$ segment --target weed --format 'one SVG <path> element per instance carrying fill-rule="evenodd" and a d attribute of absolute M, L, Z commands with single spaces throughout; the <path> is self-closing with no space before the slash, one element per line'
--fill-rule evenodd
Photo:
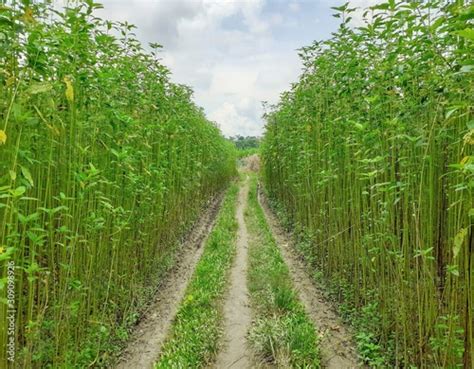
<path fill-rule="evenodd" d="M 318 342 L 314 327 L 299 301 L 291 282 L 288 269 L 280 253 L 266 221 L 263 212 L 257 200 L 256 177 L 252 176 L 251 181 L 248 206 L 244 216 L 251 236 L 249 251 L 249 273 L 248 278 L 249 288 L 256 317 L 255 322 L 248 336 L 256 352 L 260 354 L 263 360 L 275 362 L 279 368 L 319 368 L 319 355 Z"/>
<path fill-rule="evenodd" d="M 201 368 L 212 362 L 219 349 L 219 340 L 222 334 L 222 322 L 223 318 L 221 304 L 227 281 L 227 276 L 235 251 L 235 244 L 237 225 L 235 215 L 238 186 L 233 184 L 225 198 L 214 228 L 211 232 L 205 246 L 204 252 L 197 266 L 174 321 L 169 337 L 164 345 L 156 368 Z"/>

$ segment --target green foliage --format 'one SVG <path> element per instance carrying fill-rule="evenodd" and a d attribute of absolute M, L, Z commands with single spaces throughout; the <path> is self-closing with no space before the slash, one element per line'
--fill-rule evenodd
<path fill-rule="evenodd" d="M 225 199 L 216 224 L 207 241 L 204 252 L 197 266 L 179 309 L 172 328 L 170 336 L 164 346 L 156 368 L 199 368 L 204 367 L 212 361 L 218 351 L 223 317 L 221 309 L 221 300 L 226 287 L 228 270 L 230 268 L 235 251 L 235 241 L 237 229 L 237 222 L 235 216 L 238 186 L 233 184 Z"/>
<path fill-rule="evenodd" d="M 100 5 L 89 0 L 68 3 L 68 7 L 59 11 L 44 2 L 17 1 L 0 7 L 0 281 L 5 277 L 7 261 L 14 260 L 16 268 L 16 363 L 25 368 L 105 366 L 110 355 L 126 337 L 126 331 L 136 320 L 140 310 L 153 295 L 161 276 L 172 263 L 174 246 L 208 200 L 223 189 L 235 174 L 235 150 L 191 100 L 192 92 L 188 87 L 171 83 L 168 70 L 159 61 L 159 45 L 152 45 L 153 52 L 145 52 L 133 34 L 133 25 L 100 20 L 92 14 Z M 6 289 L 3 282 L 0 286 L 0 347 L 5 347 L 7 336 L 5 321 L 6 311 L 4 300 Z M 4 363 L 6 350 L 0 350 L 0 362 Z"/>
<path fill-rule="evenodd" d="M 257 148 L 248 148 L 246 149 L 242 149 L 237 151 L 237 157 L 238 159 L 242 159 L 249 156 L 254 155 L 259 153 L 259 149 Z"/>
<path fill-rule="evenodd" d="M 384 333 L 381 330 L 381 319 L 378 306 L 376 302 L 368 302 L 367 305 L 363 306 L 358 309 L 352 309 L 351 314 L 347 317 L 349 321 L 351 321 L 356 331 L 355 338 L 359 354 L 362 360 L 368 363 L 370 367 L 381 368 L 389 365 L 386 360 L 389 356 L 383 349 L 379 343 L 379 335 Z M 392 348 L 387 344 L 385 350 Z M 345 300 L 350 301 L 346 295 Z"/>
<path fill-rule="evenodd" d="M 343 24 L 331 40 L 314 43 L 299 50 L 305 69 L 300 79 L 267 116 L 267 129 L 261 148 L 264 182 L 269 195 L 286 211 L 290 224 L 304 236 L 303 251 L 307 260 L 321 276 L 340 285 L 337 297 L 349 309 L 362 310 L 369 306 L 379 322 L 377 327 L 365 325 L 358 338 L 362 354 L 372 365 L 377 366 L 378 351 L 390 356 L 388 366 L 417 367 L 473 367 L 473 312 L 474 241 L 472 207 L 474 198 L 473 113 L 474 80 L 472 31 L 474 6 L 462 1 L 438 1 L 412 2 L 391 0 L 366 10 L 368 21 L 358 28 L 350 28 L 348 24 L 352 11 L 348 5 L 334 8 Z M 444 330 L 440 328 L 440 317 L 449 316 Z"/>
<path fill-rule="evenodd" d="M 235 147 L 239 150 L 253 149 L 257 149 L 260 145 L 260 139 L 259 137 L 251 136 L 242 136 L 238 135 L 234 137 L 230 137 L 230 141 L 234 143 Z"/>
<path fill-rule="evenodd" d="M 243 137 L 245 136 L 236 135 L 238 136 L 228 138 L 233 144 L 237 150 L 237 158 L 240 159 L 256 154 L 258 154 L 259 150 L 260 142 L 260 137 L 250 136 Z"/>
<path fill-rule="evenodd" d="M 461 359 L 464 352 L 464 330 L 459 327 L 459 316 L 454 316 L 446 315 L 444 316 L 439 316 L 434 328 L 437 333 L 430 338 L 430 347 L 436 352 L 445 357 L 453 356 Z"/>
<path fill-rule="evenodd" d="M 278 367 L 307 368 L 320 368 L 320 361 L 317 338 L 314 327 L 299 301 L 291 282 L 288 269 L 279 251 L 257 199 L 256 177 L 252 175 L 248 206 L 245 216 L 250 235 L 248 284 L 253 306 L 256 312 L 255 322 L 250 332 L 249 337 L 255 349 L 265 360 L 274 362 Z"/>

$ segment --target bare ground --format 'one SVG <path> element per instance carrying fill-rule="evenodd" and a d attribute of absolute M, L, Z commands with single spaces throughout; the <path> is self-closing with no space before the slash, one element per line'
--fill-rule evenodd
<path fill-rule="evenodd" d="M 275 216 L 270 209 L 263 193 L 259 191 L 258 197 L 272 231 L 281 250 L 285 261 L 289 267 L 292 280 L 298 292 L 300 299 L 319 332 L 321 355 L 321 363 L 323 368 L 334 369 L 346 369 L 361 368 L 365 367 L 358 360 L 354 342 L 353 341 L 349 329 L 345 326 L 332 307 L 330 302 L 326 300 L 323 293 L 313 281 L 307 273 L 307 268 L 302 259 L 292 246 L 292 242 L 291 235 L 284 231 Z"/>
<path fill-rule="evenodd" d="M 246 337 L 251 323 L 251 312 L 248 299 L 247 280 L 246 282 L 247 268 L 248 234 L 244 219 L 244 210 L 249 189 L 248 177 L 240 189 L 237 208 L 237 219 L 239 227 L 236 249 L 236 256 L 230 273 L 230 288 L 224 306 L 224 346 L 217 358 L 215 368 L 221 369 L 234 368 L 244 369 L 249 368 L 255 368 L 252 354 L 247 345 Z"/>
<path fill-rule="evenodd" d="M 141 320 L 134 330 L 129 344 L 124 351 L 117 364 L 116 369 L 147 369 L 152 367 L 159 354 L 162 345 L 177 311 L 180 302 L 184 295 L 186 287 L 202 254 L 205 242 L 213 226 L 223 198 L 223 193 L 211 201 L 208 207 L 185 239 L 181 244 L 176 256 L 177 263 L 167 274 L 160 286 L 154 301 L 149 307 Z"/>

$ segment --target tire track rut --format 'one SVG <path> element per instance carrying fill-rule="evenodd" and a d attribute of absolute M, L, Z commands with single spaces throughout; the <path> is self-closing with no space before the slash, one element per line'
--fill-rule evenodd
<path fill-rule="evenodd" d="M 290 235 L 282 229 L 278 221 L 270 209 L 267 202 L 259 188 L 258 193 L 259 202 L 263 209 L 269 225 L 280 249 L 284 259 L 289 268 L 294 285 L 297 288 L 299 297 L 304 305 L 307 312 L 313 321 L 320 337 L 321 363 L 323 368 L 334 369 L 347 369 L 364 368 L 357 358 L 357 354 L 351 334 L 334 311 L 329 302 L 327 302 L 322 292 L 313 282 L 310 277 L 306 272 L 307 268 L 300 256 L 294 250 L 291 246 L 292 242 Z"/>
<path fill-rule="evenodd" d="M 154 301 L 147 310 L 143 317 L 134 330 L 129 344 L 123 352 L 116 365 L 116 369 L 147 369 L 152 368 L 171 325 L 184 294 L 189 281 L 202 254 L 206 240 L 216 220 L 223 198 L 223 192 L 212 200 L 210 204 L 183 242 L 181 243 L 176 255 L 177 262 L 164 278 L 159 287 Z"/>
<path fill-rule="evenodd" d="M 247 333 L 251 324 L 251 312 L 248 299 L 247 278 L 247 266 L 248 234 L 244 219 L 244 211 L 247 201 L 249 186 L 247 177 L 239 192 L 237 211 L 237 219 L 239 225 L 235 260 L 231 270 L 230 281 L 230 288 L 225 302 L 224 309 L 225 324 L 224 329 L 224 340 L 225 344 L 218 356 L 216 361 L 215 368 L 220 369 L 236 368 L 243 369 L 256 367 L 253 362 L 253 357 L 247 345 Z"/>

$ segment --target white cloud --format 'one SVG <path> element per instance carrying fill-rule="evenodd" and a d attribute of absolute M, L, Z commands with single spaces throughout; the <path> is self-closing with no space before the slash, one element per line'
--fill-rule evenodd
<path fill-rule="evenodd" d="M 119 0 L 101 0 L 106 8 L 97 13 L 103 17 L 137 24 L 136 36 L 144 43 L 157 42 L 165 46 L 161 54 L 163 63 L 171 69 L 173 81 L 189 85 L 194 89 L 196 104 L 203 106 L 208 117 L 218 123 L 225 135 L 261 135 L 263 127 L 261 101 L 276 103 L 281 92 L 289 88 L 291 82 L 295 81 L 300 71 L 300 62 L 295 49 L 309 42 L 300 40 L 306 33 L 298 32 L 307 7 L 311 7 L 314 15 L 307 20 L 309 29 L 318 29 L 313 19 L 324 17 L 314 8 L 319 2 L 261 0 L 131 0 L 126 2 Z M 289 30 L 295 34 L 290 36 L 281 33 Z M 331 30 L 323 30 L 328 34 Z"/>
<path fill-rule="evenodd" d="M 227 102 L 208 115 L 210 119 L 218 123 L 224 135 L 229 136 L 233 136 L 244 133 L 245 135 L 258 136 L 262 134 L 262 126 L 255 121 L 239 113 L 235 104 Z M 232 122 L 232 124 L 225 124 L 228 122 Z"/>
<path fill-rule="evenodd" d="M 170 50 L 163 53 L 163 62 L 172 69 L 176 81 L 194 86 L 196 102 L 205 108 L 209 118 L 217 122 L 226 135 L 242 134 L 247 135 L 261 134 L 263 125 L 262 118 L 261 101 L 273 99 L 275 103 L 280 92 L 288 87 L 290 82 L 298 76 L 299 62 L 294 50 L 288 50 L 291 57 L 279 55 L 270 27 L 281 24 L 284 20 L 282 15 L 277 13 L 268 18 L 261 15 L 264 1 L 248 1 L 244 2 L 225 2 L 221 3 L 209 2 L 210 6 L 201 6 L 193 17 L 181 18 L 177 26 L 178 36 L 176 43 Z M 222 20 L 233 15 L 243 23 L 243 27 L 228 29 L 222 28 Z"/>
<path fill-rule="evenodd" d="M 221 66 L 219 65 L 214 68 L 210 89 L 210 93 L 214 95 L 222 94 L 227 95 L 237 94 L 237 95 L 249 93 L 248 88 L 254 86 L 258 76 L 258 70 L 251 70 L 244 65 L 225 65 Z"/>
<path fill-rule="evenodd" d="M 299 12 L 301 8 L 299 3 L 295 2 L 291 2 L 289 5 L 289 9 L 293 12 Z"/>

